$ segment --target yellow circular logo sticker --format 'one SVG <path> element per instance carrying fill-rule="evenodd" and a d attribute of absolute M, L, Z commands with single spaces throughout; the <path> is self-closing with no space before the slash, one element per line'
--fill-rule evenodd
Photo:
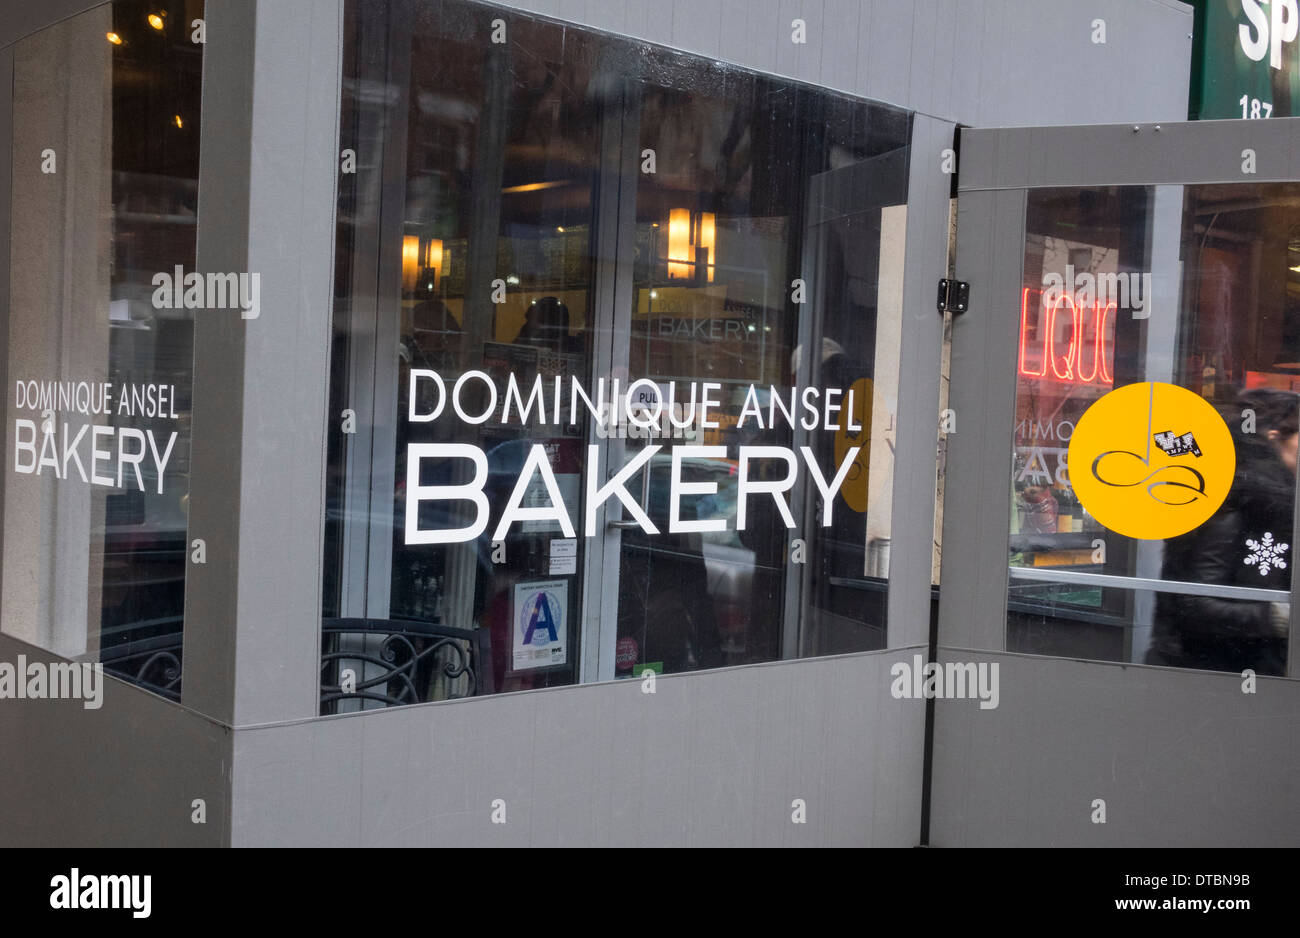
<path fill-rule="evenodd" d="M 1235 475 L 1235 449 L 1230 431 L 1214 407 L 1194 392 L 1168 383 L 1148 382 L 1118 387 L 1091 404 L 1078 421 L 1069 444 L 1067 462 L 1074 492 L 1085 509 L 1109 530 L 1137 539 L 1167 539 L 1190 531 L 1208 520 L 1226 499 Z"/>

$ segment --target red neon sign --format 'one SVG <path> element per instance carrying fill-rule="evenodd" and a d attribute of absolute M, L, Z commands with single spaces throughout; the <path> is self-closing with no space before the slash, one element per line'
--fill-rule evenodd
<path fill-rule="evenodd" d="M 1019 346 L 1018 373 L 1024 376 L 1075 383 L 1112 385 L 1113 381 L 1113 360 L 1107 361 L 1107 323 L 1113 328 L 1116 303 L 1112 301 L 1103 305 L 1094 300 L 1091 306 L 1080 304 L 1068 292 L 1055 295 L 1050 305 L 1040 289 L 1039 295 L 1036 344 L 1040 345 L 1036 369 L 1028 347 L 1029 329 L 1029 298 L 1032 288 L 1023 288 Z M 1058 320 L 1069 306 L 1068 345 L 1060 332 Z M 1085 346 L 1092 345 L 1091 370 L 1084 372 Z M 1088 323 L 1092 326 L 1090 343 L 1084 329 Z M 1064 353 L 1059 349 L 1065 344 Z"/>

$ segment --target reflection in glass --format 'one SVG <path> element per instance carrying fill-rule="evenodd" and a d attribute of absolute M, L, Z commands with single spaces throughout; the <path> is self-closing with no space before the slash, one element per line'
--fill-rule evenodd
<path fill-rule="evenodd" d="M 1029 201 L 1019 339 L 1007 645 L 1017 650 L 1215 670 L 1285 674 L 1300 379 L 1300 218 L 1296 187 L 1289 184 L 1031 191 Z M 1075 494 L 1070 475 L 1087 469 L 1065 464 L 1071 436 L 1086 408 L 1112 389 L 1150 380 L 1187 388 L 1215 407 L 1231 436 L 1237 466 L 1226 499 L 1205 523 L 1165 540 L 1127 537 L 1100 524 Z M 1151 443 L 1193 467 L 1202 454 L 1183 427 L 1154 427 Z M 1122 578 L 1171 584 L 1160 590 L 1139 589 Z M 1098 297 L 1103 281 L 1110 295 Z"/>
<path fill-rule="evenodd" d="M 8 466 L 24 465 L 24 444 L 35 441 L 49 461 L 10 475 L 5 488 L 4 631 L 71 658 L 104 661 L 105 669 L 173 698 L 179 698 L 186 548 L 194 310 L 155 303 L 156 274 L 194 269 L 199 151 L 202 47 L 180 25 L 203 15 L 201 2 L 116 0 L 30 36 L 15 45 L 13 257 L 8 341 L 10 394 L 21 381 L 30 389 L 82 383 L 109 388 L 106 405 L 94 414 L 60 398 L 8 399 Z M 48 147 L 54 161 L 50 166 L 28 158 Z M 28 438 L 24 420 L 39 428 L 40 439 Z M 159 17 L 163 28 L 149 24 L 148 13 Z"/>
<path fill-rule="evenodd" d="M 341 177 L 330 413 L 355 412 L 355 433 L 331 420 L 324 604 L 327 623 L 322 687 L 336 688 L 350 669 L 381 699 L 330 699 L 327 712 L 478 694 L 883 646 L 910 116 L 902 112 L 613 37 L 511 13 L 505 43 L 484 42 L 500 9 L 461 2 L 376 2 L 347 4 L 341 143 L 375 172 Z M 716 385 L 711 420 L 651 434 L 571 415 L 568 390 L 575 379 L 589 392 Z M 741 529 L 741 445 L 784 446 L 799 459 L 800 480 L 783 495 L 797 524 L 789 529 L 773 496 L 750 494 Z M 751 385 L 762 410 L 804 388 L 836 391 L 844 417 L 824 409 L 833 428 L 741 425 L 739 416 Z M 614 498 L 587 519 L 588 493 L 643 456 L 625 491 L 659 533 L 647 533 Z M 547 402 L 562 384 L 565 419 L 504 419 L 501 398 L 539 386 Z M 831 478 L 843 463 L 852 475 L 824 507 L 806 474 L 804 447 Z M 425 663 L 444 640 L 474 656 L 474 678 Z M 558 519 L 528 515 L 497 536 L 497 525 L 510 504 L 535 512 L 561 505 L 576 529 L 572 538 Z M 674 504 L 684 520 L 714 522 L 715 531 L 670 532 Z M 753 463 L 750 478 L 771 482 L 784 465 L 769 459 Z M 707 493 L 678 495 L 672 476 Z M 705 456 L 684 446 L 722 448 Z"/>

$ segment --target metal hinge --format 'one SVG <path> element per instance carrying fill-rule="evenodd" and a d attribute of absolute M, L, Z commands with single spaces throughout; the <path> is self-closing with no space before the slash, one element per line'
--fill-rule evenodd
<path fill-rule="evenodd" d="M 940 279 L 938 289 L 938 312 L 950 312 L 957 315 L 966 312 L 969 301 L 969 292 L 970 286 L 968 282 L 949 279 Z"/>

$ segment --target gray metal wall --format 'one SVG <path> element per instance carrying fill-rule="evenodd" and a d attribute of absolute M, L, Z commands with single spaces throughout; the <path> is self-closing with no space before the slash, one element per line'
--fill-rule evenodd
<path fill-rule="evenodd" d="M 1194 17 L 1190 5 L 1172 0 L 868 0 L 570 0 L 516 0 L 505 5 L 557 17 L 894 104 L 949 121 L 974 126 L 1067 124 L 1186 119 Z M 797 17 L 806 20 L 806 44 L 791 42 L 791 22 Z M 1105 44 L 1092 42 L 1095 19 L 1106 20 Z"/>
<path fill-rule="evenodd" d="M 650 695 L 634 680 L 391 709 L 239 731 L 235 738 L 232 843 L 237 846 L 284 844 L 326 846 L 811 846 L 912 845 L 918 837 L 924 702 L 891 698 L 888 666 L 905 652 L 882 652 L 661 677 Z M 806 802 L 806 824 L 792 823 L 793 800 Z M 505 824 L 492 823 L 494 799 L 505 801 Z"/>
<path fill-rule="evenodd" d="M 930 843 L 939 846 L 1294 846 L 1300 841 L 1300 754 L 1296 745 L 1300 714 L 1300 686 L 1293 679 L 1258 678 L 1257 694 L 1242 694 L 1240 676 L 1016 655 L 943 651 L 940 660 L 999 662 L 1001 695 L 997 710 L 980 710 L 975 700 L 936 700 Z M 1093 823 L 1095 798 L 1105 801 L 1105 823 Z"/>
<path fill-rule="evenodd" d="M 82 700 L 0 700 L 0 831 L 0 846 L 96 845 L 101 846 L 220 846 L 229 842 L 229 803 L 233 731 L 219 723 L 106 675 L 101 707 L 84 710 Z M 25 643 L 0 634 L 0 661 L 16 663 L 21 654 L 31 663 L 60 660 Z M 195 823 L 195 799 L 203 800 L 204 823 Z"/>
<path fill-rule="evenodd" d="M 319 480 L 310 464 L 323 454 L 323 426 L 296 415 L 324 411 L 332 263 L 333 174 L 337 155 L 337 20 L 341 4 L 282 0 L 210 0 L 208 59 L 223 42 L 230 46 L 205 80 L 200 249 L 214 267 L 263 271 L 263 313 L 259 321 L 202 324 L 196 392 L 193 516 L 208 539 L 209 567 L 191 572 L 186 631 L 186 686 L 196 688 L 191 711 L 112 681 L 104 708 L 0 701 L 0 749 L 25 755 L 0 767 L 0 843 L 411 843 L 914 844 L 919 832 L 924 704 L 889 697 L 889 665 L 909 657 L 927 631 L 921 579 L 928 580 L 926 491 L 933 471 L 933 411 L 938 389 L 919 380 L 940 354 L 932 287 L 945 268 L 947 181 L 937 168 L 954 123 L 999 124 L 1179 119 L 1185 113 L 1191 16 L 1184 6 L 1159 0 L 1099 0 L 1082 13 L 1066 0 L 839 2 L 592 0 L 518 6 L 916 109 L 918 118 L 909 211 L 905 314 L 913 322 L 902 349 L 912 382 L 900 390 L 900 459 L 922 467 L 894 498 L 897 526 L 910 526 L 896 550 L 896 568 L 908 557 L 910 585 L 891 600 L 891 651 L 661 678 L 655 695 L 642 695 L 639 682 L 585 686 L 312 720 L 319 638 Z M 0 46 L 91 3 L 60 0 L 0 18 Z M 213 790 L 206 826 L 186 825 L 191 799 Z M 9 187 L 8 123 L 0 109 L 0 189 Z M 970 766 L 945 762 L 948 785 L 970 780 Z M 808 44 L 790 43 L 790 20 L 808 20 Z M 1107 45 L 1090 43 L 1090 22 L 1108 18 Z M 491 800 L 506 800 L 507 824 L 491 825 Z M 24 646 L 0 636 L 0 660 L 13 660 Z M 795 798 L 807 803 L 807 825 L 790 822 Z M 7 204 L 0 200 L 0 231 L 9 231 Z M 223 166 L 237 178 L 211 179 Z"/>

